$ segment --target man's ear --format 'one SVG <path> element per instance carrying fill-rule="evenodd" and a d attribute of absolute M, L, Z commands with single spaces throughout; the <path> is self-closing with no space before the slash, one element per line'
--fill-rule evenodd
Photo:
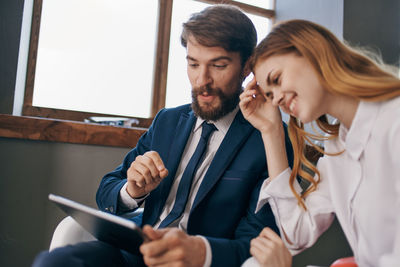
<path fill-rule="evenodd" d="M 249 68 L 249 64 L 246 63 L 243 68 L 241 74 L 242 78 L 241 76 L 242 83 L 245 80 L 248 75 L 250 75 L 251 71 L 252 73 L 250 66 Z"/>
<path fill-rule="evenodd" d="M 252 71 L 250 67 L 249 60 L 245 63 L 243 70 L 243 77 L 246 78 Z"/>

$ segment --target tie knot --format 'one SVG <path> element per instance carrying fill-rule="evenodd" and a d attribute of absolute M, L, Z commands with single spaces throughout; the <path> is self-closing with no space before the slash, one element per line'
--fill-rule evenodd
<path fill-rule="evenodd" d="M 204 121 L 202 125 L 202 130 L 201 137 L 207 140 L 212 132 L 216 130 L 217 130 L 217 129 L 214 124 L 211 124 Z"/>

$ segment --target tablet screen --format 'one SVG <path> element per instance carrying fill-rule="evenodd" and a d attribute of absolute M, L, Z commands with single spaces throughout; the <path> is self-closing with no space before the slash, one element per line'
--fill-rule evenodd
<path fill-rule="evenodd" d="M 139 249 L 140 246 L 143 242 L 145 237 L 140 227 L 136 225 L 133 221 L 111 214 L 92 208 L 66 198 L 56 195 L 50 194 L 49 199 L 62 209 L 67 214 L 72 217 L 86 230 L 99 240 L 105 242 L 109 243 L 114 246 L 134 254 L 140 254 Z"/>

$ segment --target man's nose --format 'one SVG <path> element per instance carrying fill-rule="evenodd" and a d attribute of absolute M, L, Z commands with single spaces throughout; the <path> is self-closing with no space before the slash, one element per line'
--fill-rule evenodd
<path fill-rule="evenodd" d="M 196 85 L 197 87 L 201 87 L 209 84 L 213 81 L 212 80 L 211 76 L 207 67 L 200 67 L 199 70 L 196 81 Z"/>

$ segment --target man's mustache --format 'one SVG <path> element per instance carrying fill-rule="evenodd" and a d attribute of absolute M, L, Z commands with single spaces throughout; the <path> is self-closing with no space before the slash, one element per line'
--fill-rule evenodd
<path fill-rule="evenodd" d="M 195 95 L 200 95 L 206 93 L 209 95 L 218 95 L 220 94 L 220 90 L 217 88 L 213 88 L 210 86 L 203 86 L 201 87 L 193 88 Z"/>

